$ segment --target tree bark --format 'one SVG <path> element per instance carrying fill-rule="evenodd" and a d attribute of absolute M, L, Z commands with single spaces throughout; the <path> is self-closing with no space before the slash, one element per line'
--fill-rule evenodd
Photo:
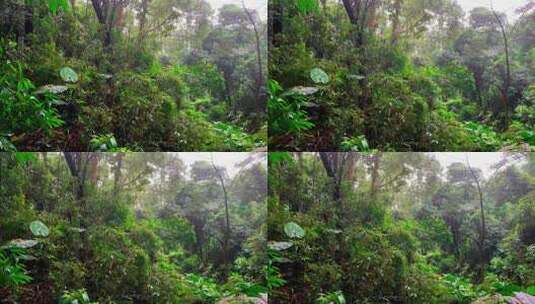
<path fill-rule="evenodd" d="M 320 152 L 320 158 L 329 178 L 330 176 L 333 186 L 333 191 L 332 195 L 334 201 L 338 203 L 341 198 L 341 184 L 340 186 L 341 179 L 339 176 L 338 168 L 339 164 L 339 156 L 337 152 Z"/>
<path fill-rule="evenodd" d="M 260 113 L 262 112 L 263 104 L 261 101 L 261 91 L 264 84 L 263 69 L 261 51 L 261 41 L 260 34 L 257 27 L 256 23 L 251 13 L 245 6 L 244 2 L 242 0 L 242 5 L 243 9 L 247 16 L 253 28 L 255 34 L 255 38 L 257 58 L 257 62 L 258 72 L 256 82 L 256 89 L 255 98 L 257 106 L 257 112 Z"/>
<path fill-rule="evenodd" d="M 467 166 L 477 187 L 479 197 L 480 213 L 480 237 L 478 243 L 480 254 L 480 263 L 481 269 L 479 269 L 478 277 L 478 281 L 482 279 L 484 274 L 484 270 L 485 256 L 485 249 L 486 229 L 483 196 L 479 179 L 475 173 L 473 169 L 469 164 L 468 155 L 466 155 Z"/>
<path fill-rule="evenodd" d="M 98 21 L 104 29 L 103 37 L 103 43 L 106 50 L 110 51 L 112 44 L 112 32 L 115 27 L 121 27 L 124 13 L 124 9 L 128 3 L 128 0 L 91 0 L 92 5 L 94 9 Z"/>
<path fill-rule="evenodd" d="M 276 0 L 268 6 L 268 11 L 270 15 L 269 22 L 269 30 L 270 32 L 268 36 L 270 37 L 270 45 L 277 47 L 279 44 L 276 39 L 276 35 L 277 36 L 283 32 L 283 7 L 280 2 L 282 0 Z"/>
<path fill-rule="evenodd" d="M 491 3 L 491 9 L 501 30 L 502 35 L 503 39 L 506 63 L 506 73 L 505 77 L 504 86 L 501 91 L 502 95 L 502 101 L 504 105 L 505 109 L 505 122 L 507 126 L 510 120 L 509 97 L 509 92 L 511 80 L 510 58 L 509 51 L 509 45 L 505 27 L 502 21 L 494 9 L 492 5 L 492 0 Z"/>
<path fill-rule="evenodd" d="M 222 175 L 216 166 L 213 159 L 213 155 L 211 155 L 211 159 L 213 168 L 220 182 L 223 192 L 224 196 L 225 218 L 226 221 L 225 226 L 225 236 L 223 242 L 224 259 L 225 269 L 225 274 L 228 270 L 229 262 L 230 261 L 229 246 L 229 242 L 231 233 L 230 226 L 229 212 L 228 203 L 228 194 L 226 189 L 224 180 Z"/>
<path fill-rule="evenodd" d="M 392 45 L 396 45 L 398 41 L 400 34 L 400 28 L 399 30 L 400 24 L 400 20 L 402 0 L 395 0 L 394 5 L 394 10 L 392 18 L 392 30 L 391 43 Z"/>
<path fill-rule="evenodd" d="M 122 167 L 123 163 L 124 153 L 120 152 L 116 154 L 116 161 L 114 169 L 114 182 L 113 193 L 115 198 L 117 197 L 119 192 L 121 189 L 122 171 Z"/>
<path fill-rule="evenodd" d="M 375 200 L 380 186 L 379 175 L 380 159 L 380 155 L 378 153 L 371 155 L 372 161 L 371 184 L 370 191 L 370 196 L 372 200 L 372 202 Z"/>
<path fill-rule="evenodd" d="M 80 227 L 83 231 L 80 233 L 81 245 L 78 253 L 81 261 L 84 262 L 87 260 L 89 252 L 89 244 L 86 232 L 87 227 L 86 220 L 88 219 L 85 196 L 85 184 L 87 173 L 88 164 L 91 157 L 90 153 L 74 152 L 64 152 L 64 156 L 71 174 L 75 181 L 75 198 L 80 207 L 80 216 L 79 214 Z M 68 213 L 70 223 L 72 220 L 72 214 Z"/>
<path fill-rule="evenodd" d="M 150 0 L 141 0 L 141 10 L 139 14 L 139 27 L 138 42 L 140 42 L 140 43 L 144 40 L 145 34 L 146 17 L 148 10 L 148 5 Z"/>

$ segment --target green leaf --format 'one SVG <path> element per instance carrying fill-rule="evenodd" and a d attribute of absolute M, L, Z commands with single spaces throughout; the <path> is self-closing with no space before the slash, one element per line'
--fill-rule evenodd
<path fill-rule="evenodd" d="M 526 293 L 527 293 L 531 295 L 535 296 L 535 285 L 531 286 L 530 286 L 526 288 Z"/>
<path fill-rule="evenodd" d="M 497 292 L 505 296 L 513 296 L 514 293 L 517 292 L 521 291 L 522 289 L 521 287 L 515 284 L 506 284 L 502 286 L 501 285 L 498 289 L 497 287 Z"/>
<path fill-rule="evenodd" d="M 319 91 L 319 89 L 315 87 L 308 87 L 298 86 L 293 88 L 289 91 L 292 93 L 294 93 L 307 96 L 308 95 L 312 95 Z"/>
<path fill-rule="evenodd" d="M 37 160 L 37 157 L 35 153 L 33 152 L 16 152 L 15 154 L 15 158 L 17 162 L 22 163 L 26 163 L 28 162 Z"/>
<path fill-rule="evenodd" d="M 33 221 L 30 225 L 30 229 L 32 233 L 36 236 L 38 236 L 47 237 L 49 234 L 49 230 L 47 226 L 42 222 L 38 220 L 37 221 Z"/>
<path fill-rule="evenodd" d="M 67 86 L 59 85 L 46 85 L 39 87 L 35 92 L 35 94 L 41 94 L 49 92 L 50 93 L 57 94 L 62 93 L 68 90 L 68 88 Z"/>
<path fill-rule="evenodd" d="M 356 80 L 361 80 L 365 78 L 365 77 L 361 75 L 357 75 L 351 74 L 346 76 L 348 77 L 346 78 Z"/>
<path fill-rule="evenodd" d="M 272 152 L 268 154 L 268 162 L 271 164 L 277 164 L 283 162 L 292 162 L 293 159 L 292 159 L 291 155 L 287 152 Z"/>
<path fill-rule="evenodd" d="M 310 73 L 310 76 L 313 81 L 313 82 L 317 83 L 326 84 L 330 81 L 330 78 L 326 72 L 319 68 L 313 68 Z"/>
<path fill-rule="evenodd" d="M 282 251 L 291 248 L 293 245 L 293 243 L 289 242 L 283 242 L 271 241 L 269 242 L 268 243 L 268 248 L 273 249 L 271 250 Z"/>
<path fill-rule="evenodd" d="M 284 230 L 287 236 L 291 238 L 303 238 L 305 234 L 305 233 L 304 229 L 294 222 L 289 222 L 284 226 Z"/>
<path fill-rule="evenodd" d="M 68 12 L 70 8 L 67 0 L 48 0 L 48 3 L 49 9 L 53 14 L 57 13 L 57 11 L 58 7 L 62 7 L 61 8 L 64 12 Z"/>
<path fill-rule="evenodd" d="M 318 4 L 317 0 L 297 0 L 296 3 L 298 11 L 302 14 L 307 14 L 313 12 L 318 12 L 319 7 Z"/>
<path fill-rule="evenodd" d="M 346 304 L 346 301 L 344 296 L 341 292 L 337 294 L 337 299 L 339 304 Z"/>
<path fill-rule="evenodd" d="M 50 11 L 55 14 L 57 11 L 58 4 L 57 0 L 48 0 L 48 3 Z"/>
<path fill-rule="evenodd" d="M 117 147 L 117 142 L 115 138 L 116 137 L 111 137 L 110 140 L 111 147 Z"/>
<path fill-rule="evenodd" d="M 38 241 L 36 240 L 30 240 L 16 239 L 11 241 L 10 241 L 8 245 L 9 247 L 13 246 L 14 247 L 24 248 L 25 249 L 33 247 L 38 244 Z"/>
<path fill-rule="evenodd" d="M 74 83 L 78 81 L 78 76 L 76 72 L 72 69 L 68 67 L 65 67 L 60 70 L 60 75 L 63 80 L 67 82 L 71 82 Z"/>

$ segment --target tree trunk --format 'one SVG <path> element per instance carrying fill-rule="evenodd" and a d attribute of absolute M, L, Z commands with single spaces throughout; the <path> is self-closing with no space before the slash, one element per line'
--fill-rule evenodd
<path fill-rule="evenodd" d="M 392 45 L 396 45 L 399 39 L 400 33 L 400 28 L 399 30 L 400 24 L 400 18 L 401 10 L 402 0 L 395 0 L 394 5 L 394 10 L 392 18 L 392 30 L 391 43 Z"/>
<path fill-rule="evenodd" d="M 142 0 L 141 5 L 141 11 L 139 14 L 139 25 L 138 42 L 141 43 L 144 39 L 145 34 L 144 29 L 145 31 L 146 17 L 148 9 L 149 0 Z"/>
<path fill-rule="evenodd" d="M 213 159 L 213 155 L 211 155 L 212 159 L 212 165 L 215 172 L 220 182 L 224 195 L 225 219 L 226 220 L 225 227 L 225 234 L 223 242 L 224 259 L 225 269 L 225 274 L 227 274 L 229 266 L 230 259 L 229 248 L 229 244 L 231 232 L 230 227 L 229 211 L 228 204 L 228 196 L 224 180 L 222 175 L 216 166 Z"/>
<path fill-rule="evenodd" d="M 113 194 L 115 198 L 119 195 L 118 194 L 121 190 L 122 171 L 122 167 L 123 163 L 124 153 L 120 152 L 116 154 L 116 161 L 114 169 L 114 181 Z"/>
<path fill-rule="evenodd" d="M 509 51 L 509 47 L 508 40 L 505 28 L 505 26 L 492 6 L 492 0 L 491 3 L 491 9 L 501 30 L 502 35 L 503 39 L 506 61 L 506 74 L 505 78 L 504 85 L 501 91 L 502 95 L 501 99 L 505 109 L 505 126 L 509 125 L 510 119 L 509 106 L 510 108 L 509 99 L 509 92 L 511 80 L 510 58 Z"/>
<path fill-rule="evenodd" d="M 283 32 L 283 6 L 281 3 L 282 0 L 274 0 L 268 7 L 270 18 L 268 18 L 269 22 L 269 28 L 270 32 L 268 36 L 270 37 L 270 44 L 276 47 L 278 44 L 276 37 Z"/>
<path fill-rule="evenodd" d="M 337 152 L 319 152 L 320 158 L 327 173 L 327 174 L 331 179 L 333 186 L 333 190 L 332 197 L 335 202 L 339 203 L 341 199 L 341 184 L 340 186 L 341 179 L 338 175 L 338 164 L 339 160 Z"/>
<path fill-rule="evenodd" d="M 372 157 L 372 167 L 371 178 L 370 197 L 373 203 L 375 200 L 380 186 L 379 181 L 379 175 L 380 159 L 380 155 L 378 154 L 374 154 L 370 157 Z"/>
<path fill-rule="evenodd" d="M 91 153 L 91 155 L 89 159 L 89 175 L 90 179 L 89 180 L 92 185 L 96 185 L 98 181 L 99 177 L 99 170 L 98 170 L 100 158 L 98 153 Z"/>
<path fill-rule="evenodd" d="M 255 33 L 256 50 L 257 56 L 257 62 L 258 72 L 256 82 L 256 89 L 255 98 L 257 106 L 257 112 L 260 113 L 263 111 L 263 102 L 261 102 L 261 91 L 264 84 L 263 69 L 262 63 L 261 48 L 261 40 L 259 31 L 252 15 L 249 11 L 245 6 L 243 0 L 242 3 L 243 9 L 247 16 L 252 26 Z"/>
<path fill-rule="evenodd" d="M 476 185 L 478 192 L 479 197 L 480 213 L 480 230 L 478 243 L 480 254 L 480 269 L 478 269 L 477 280 L 478 282 L 483 279 L 486 260 L 485 247 L 486 231 L 486 227 L 484 209 L 483 196 L 479 179 L 472 168 L 469 163 L 468 156 L 466 156 L 467 165 L 469 170 Z"/>
<path fill-rule="evenodd" d="M 91 157 L 89 153 L 75 152 L 64 152 L 64 156 L 71 174 L 75 181 L 75 198 L 80 208 L 79 220 L 82 231 L 80 234 L 81 241 L 81 245 L 78 252 L 80 260 L 85 263 L 88 257 L 89 244 L 86 232 L 87 226 L 86 221 L 88 218 L 85 197 L 85 184 L 87 173 L 88 164 Z M 71 216 L 69 213 L 69 219 Z"/>

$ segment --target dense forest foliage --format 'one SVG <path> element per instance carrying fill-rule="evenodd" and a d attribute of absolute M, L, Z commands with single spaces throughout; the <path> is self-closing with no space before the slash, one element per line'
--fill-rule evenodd
<path fill-rule="evenodd" d="M 279 150 L 302 151 L 366 151 L 371 148 L 386 151 L 465 151 L 532 150 L 535 145 L 534 117 L 535 113 L 535 40 L 533 34 L 535 23 L 535 1 L 525 0 L 503 12 L 496 11 L 491 1 L 475 1 L 481 6 L 465 12 L 460 4 L 471 0 L 295 0 L 269 0 L 269 72 L 268 95 L 270 147 Z"/>
<path fill-rule="evenodd" d="M 446 156 L 421 153 L 352 153 L 348 152 L 286 153 L 270 153 L 268 211 L 268 269 L 274 289 L 270 294 L 270 303 L 309 303 L 332 304 L 357 303 L 461 303 L 491 304 L 504 303 L 526 304 L 535 302 L 535 154 L 487 154 L 453 153 L 445 163 Z M 491 158 L 489 167 L 481 164 L 481 158 Z"/>
<path fill-rule="evenodd" d="M 267 292 L 264 274 L 266 266 L 266 217 L 267 171 L 264 153 L 244 154 L 241 160 L 223 165 L 219 158 L 219 153 L 186 163 L 191 153 L 172 154 L 160 153 L 64 153 L 0 153 L 0 303 L 66 304 L 113 303 L 267 303 Z"/>
<path fill-rule="evenodd" d="M 266 21 L 256 11 L 241 3 L 222 5 L 216 12 L 205 0 L 2 0 L 0 4 L 0 150 L 45 151 L 219 151 L 252 150 L 266 145 L 267 137 L 265 78 L 267 66 Z"/>

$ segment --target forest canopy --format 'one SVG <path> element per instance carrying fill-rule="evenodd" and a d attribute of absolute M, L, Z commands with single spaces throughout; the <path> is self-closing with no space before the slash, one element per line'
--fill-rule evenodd
<path fill-rule="evenodd" d="M 179 153 L 83 153 L 77 152 L 51 153 L 0 153 L 0 302 L 28 304 L 163 303 L 229 304 L 246 303 L 267 304 L 267 284 L 265 280 L 266 256 L 266 219 L 267 173 L 265 153 Z"/>
<path fill-rule="evenodd" d="M 270 294 L 270 303 L 309 303 L 332 304 L 356 303 L 503 304 L 530 304 L 535 300 L 535 154 L 476 153 L 344 153 L 340 152 L 280 153 L 269 154 L 268 237 L 269 268 L 278 281 Z"/>
<path fill-rule="evenodd" d="M 265 77 L 267 69 L 266 20 L 258 11 L 239 1 L 227 2 L 216 9 L 204 0 L 45 0 L 29 1 L 8 0 L 0 2 L 0 150 L 41 151 L 233 151 L 252 150 L 267 145 Z"/>
<path fill-rule="evenodd" d="M 304 151 L 366 151 L 373 149 L 384 151 L 464 151 L 533 150 L 535 145 L 534 114 L 535 41 L 532 33 L 535 26 L 535 1 L 529 0 L 512 2 L 501 11 L 493 6 L 493 1 L 447 0 L 426 1 L 422 0 L 269 0 L 269 117 L 270 147 L 277 150 Z M 462 5 L 475 2 L 477 6 L 468 9 Z"/>

